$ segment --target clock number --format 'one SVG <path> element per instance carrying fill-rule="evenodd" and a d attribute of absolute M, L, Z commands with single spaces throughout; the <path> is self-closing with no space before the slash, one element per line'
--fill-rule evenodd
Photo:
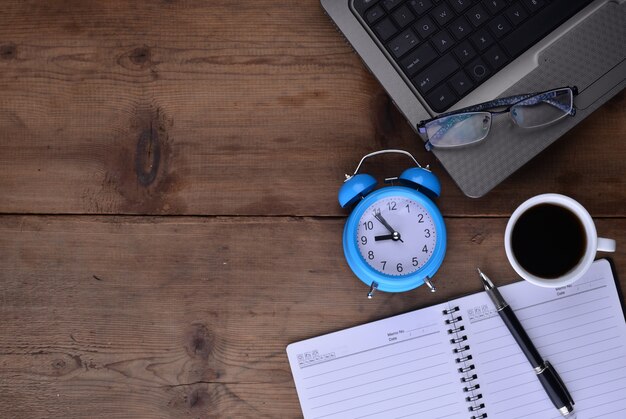
<path fill-rule="evenodd" d="M 414 266 L 418 266 L 419 262 L 418 263 L 418 259 L 417 257 L 413 257 L 412 260 L 412 265 Z"/>
<path fill-rule="evenodd" d="M 422 248 L 422 252 L 427 253 L 428 253 L 428 250 L 427 245 L 424 245 L 423 250 Z"/>
<path fill-rule="evenodd" d="M 360 240 L 361 240 L 362 245 L 366 245 L 367 243 L 367 237 L 365 236 L 361 236 Z"/>
<path fill-rule="evenodd" d="M 396 267 L 396 268 L 398 272 L 402 272 L 403 270 L 402 264 L 400 263 L 398 263 Z"/>
<path fill-rule="evenodd" d="M 425 229 L 424 231 L 425 235 L 425 238 L 429 238 L 431 237 L 431 233 L 430 233 L 429 229 Z"/>
<path fill-rule="evenodd" d="M 407 211 L 409 214 L 410 212 L 410 205 L 408 204 L 406 205 Z"/>
<path fill-rule="evenodd" d="M 374 258 L 374 253 L 373 251 L 369 251 L 368 254 L 368 259 L 373 260 Z"/>
<path fill-rule="evenodd" d="M 390 201 L 392 202 L 388 202 L 387 204 L 390 211 L 394 211 L 397 210 L 397 206 L 395 201 Z"/>
<path fill-rule="evenodd" d="M 423 214 L 419 213 L 421 214 L 418 214 L 418 223 L 422 223 L 424 222 L 423 220 L 423 216 L 424 218 Z"/>
<path fill-rule="evenodd" d="M 372 230 L 373 228 L 373 223 L 372 221 L 368 221 L 363 223 L 365 229 L 368 230 Z"/>
<path fill-rule="evenodd" d="M 385 269 L 385 268 L 387 261 L 381 261 L 382 265 L 383 265 L 382 268 L 384 271 Z"/>

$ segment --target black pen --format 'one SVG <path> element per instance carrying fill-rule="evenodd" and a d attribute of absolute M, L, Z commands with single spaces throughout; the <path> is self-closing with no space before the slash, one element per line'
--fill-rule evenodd
<path fill-rule="evenodd" d="M 478 271 L 482 280 L 485 290 L 495 305 L 500 316 L 534 369 L 538 378 L 552 402 L 563 416 L 569 415 L 573 410 L 574 402 L 561 379 L 555 370 L 548 361 L 544 361 L 519 322 L 513 311 L 503 298 L 499 291 L 486 275 L 478 269 Z"/>

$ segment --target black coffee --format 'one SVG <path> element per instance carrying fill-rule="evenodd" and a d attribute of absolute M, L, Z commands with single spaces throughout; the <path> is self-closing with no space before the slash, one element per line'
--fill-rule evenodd
<path fill-rule="evenodd" d="M 513 253 L 519 264 L 528 272 L 539 277 L 549 279 L 557 278 L 569 272 L 582 258 L 587 245 L 584 227 L 578 217 L 568 209 L 557 205 L 549 204 L 540 204 L 527 210 L 518 219 L 512 231 L 511 245 Z"/>

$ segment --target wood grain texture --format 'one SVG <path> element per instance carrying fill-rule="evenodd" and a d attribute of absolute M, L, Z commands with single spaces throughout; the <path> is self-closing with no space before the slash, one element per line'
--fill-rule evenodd
<path fill-rule="evenodd" d="M 488 218 L 448 219 L 449 245 L 447 257 L 435 280 L 439 291 L 433 295 L 422 288 L 402 294 L 379 294 L 372 300 L 365 299 L 367 288 L 349 272 L 341 251 L 342 219 L 282 218 L 78 217 L 0 216 L 0 409 L 5 417 L 151 417 L 173 418 L 222 417 L 296 417 L 301 415 L 284 348 L 291 342 L 429 305 L 480 290 L 474 267 L 480 266 L 502 285 L 516 279 L 505 260 L 502 242 L 505 220 Z M 611 232 L 618 243 L 626 242 L 626 219 L 599 219 L 599 232 Z M 626 261 L 623 251 L 613 257 L 618 272 L 624 272 Z"/>
<path fill-rule="evenodd" d="M 431 163 L 443 182 L 442 210 L 448 215 L 507 215 L 525 198 L 544 192 L 563 192 L 583 201 L 595 216 L 623 216 L 626 193 L 623 162 L 626 157 L 626 96 L 619 95 L 483 199 L 467 200 L 422 146 L 381 88 L 338 35 L 316 0 L 299 1 L 298 6 L 267 0 L 247 2 L 155 1 L 85 1 L 81 2 L 4 1 L 0 33 L 0 213 L 262 215 L 335 216 L 344 214 L 336 203 L 336 193 L 344 177 L 365 153 L 383 148 L 402 148 L 413 152 L 422 163 Z M 372 172 L 391 176 L 389 160 L 371 165 Z"/>
<path fill-rule="evenodd" d="M 596 217 L 599 234 L 618 240 L 618 252 L 613 257 L 618 273 L 626 270 L 626 257 L 620 246 L 626 239 L 624 162 L 626 157 L 626 94 L 620 94 L 484 198 L 466 199 L 422 146 L 390 100 L 338 34 L 316 0 L 298 2 L 201 0 L 79 1 L 6 0 L 0 12 L 0 162 L 0 418 L 210 418 L 221 417 L 254 418 L 300 417 L 301 413 L 284 349 L 288 343 L 440 302 L 479 290 L 474 270 L 478 264 L 502 285 L 516 278 L 505 259 L 502 241 L 506 217 L 526 198 L 542 192 L 561 192 L 577 198 Z M 438 200 L 449 229 L 448 254 L 436 278 L 437 294 L 420 289 L 398 295 L 380 294 L 373 300 L 365 299 L 367 288 L 352 275 L 343 259 L 340 239 L 346 212 L 340 209 L 335 198 L 344 177 L 365 153 L 383 148 L 401 148 L 413 152 L 422 164 L 431 164 L 443 183 L 443 196 Z M 366 170 L 380 177 L 408 163 L 391 158 L 368 163 Z"/>

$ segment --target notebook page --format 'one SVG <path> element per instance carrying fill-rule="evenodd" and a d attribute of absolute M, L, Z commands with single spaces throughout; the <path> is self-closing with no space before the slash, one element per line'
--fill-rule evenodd
<path fill-rule="evenodd" d="M 555 367 L 573 398 L 578 419 L 591 418 L 626 418 L 626 324 L 609 263 L 605 259 L 595 262 L 588 273 L 573 285 L 556 289 L 540 288 L 524 281 L 499 288 L 502 294 L 514 311 L 541 355 Z M 550 401 L 530 365 L 495 310 L 490 298 L 483 292 L 457 301 L 463 314 L 466 331 L 484 400 L 485 408 L 489 418 L 560 418 L 561 416 Z"/>
<path fill-rule="evenodd" d="M 444 316 L 442 311 L 447 305 L 443 304 L 295 343 L 286 348 L 304 417 L 308 419 L 335 418 L 441 418 L 468 417 L 467 405 L 464 399 L 455 365 Z"/>

